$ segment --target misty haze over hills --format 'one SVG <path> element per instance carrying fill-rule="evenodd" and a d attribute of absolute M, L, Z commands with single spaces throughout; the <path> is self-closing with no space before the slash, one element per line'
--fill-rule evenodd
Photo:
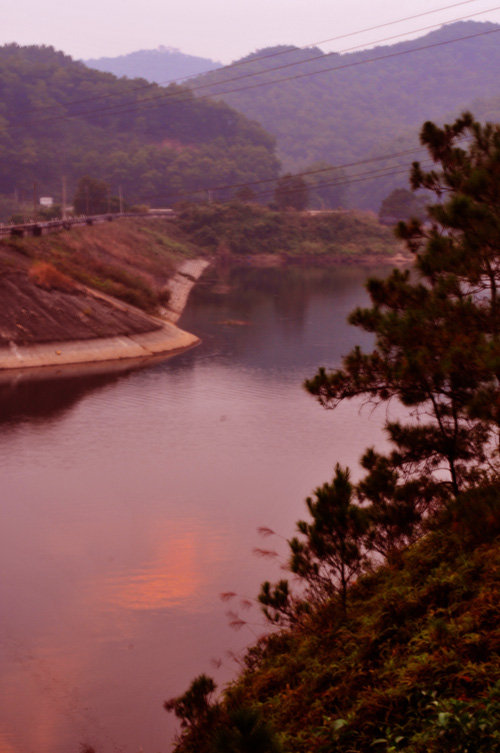
<path fill-rule="evenodd" d="M 223 64 L 206 58 L 185 54 L 177 49 L 163 46 L 150 50 L 141 50 L 115 57 L 104 57 L 82 61 L 89 67 L 104 72 L 112 73 L 118 77 L 125 76 L 132 78 L 142 78 L 158 84 L 174 81 L 179 81 L 188 76 L 200 74 L 219 68 Z"/>
<path fill-rule="evenodd" d="M 487 22 L 466 21 L 447 25 L 420 38 L 352 53 L 324 53 L 318 48 L 301 49 L 290 45 L 264 49 L 243 58 L 234 69 L 222 68 L 190 80 L 187 84 L 195 90 L 198 85 L 213 84 L 200 93 L 222 99 L 248 117 L 258 122 L 277 139 L 277 152 L 285 170 L 300 171 L 317 163 L 342 164 L 409 149 L 418 145 L 418 131 L 425 120 L 448 121 L 465 109 L 471 109 L 478 119 L 500 120 L 500 38 L 495 32 L 500 26 Z M 349 205 L 376 209 L 384 197 L 396 186 L 407 185 L 405 168 L 416 157 L 377 163 L 376 168 L 398 169 L 400 173 L 369 182 L 364 178 L 350 186 Z M 159 73 L 151 66 L 133 67 L 133 56 L 128 56 L 130 63 L 130 73 L 157 82 Z M 277 85 L 254 87 L 257 83 L 287 79 Z M 303 75 L 341 66 L 341 70 L 329 70 L 310 77 Z M 350 171 L 351 177 L 360 174 L 358 168 Z M 268 71 L 281 66 L 288 66 L 273 72 Z"/>
<path fill-rule="evenodd" d="M 417 146 L 419 129 L 425 120 L 448 121 L 465 109 L 471 109 L 478 118 L 500 119 L 500 42 L 498 25 L 468 21 L 445 26 L 418 39 L 352 53 L 327 55 L 317 48 L 300 49 L 293 47 L 262 50 L 247 57 L 248 64 L 231 71 L 215 71 L 190 81 L 188 86 L 211 83 L 211 87 L 202 93 L 218 97 L 262 125 L 277 138 L 277 153 L 285 169 L 298 171 L 318 162 L 342 164 L 400 151 Z M 376 209 L 385 195 L 398 185 L 407 185 L 405 173 L 371 182 L 361 181 L 350 187 L 350 204 Z M 409 165 L 414 157 L 376 164 L 376 168 Z M 251 84 L 293 77 L 279 84 L 244 89 Z M 249 73 L 259 75 L 224 84 L 224 80 Z M 299 64 L 270 73 L 269 69 L 295 62 Z M 341 66 L 310 77 L 302 75 Z M 284 54 L 259 60 L 275 52 Z M 350 173 L 356 175 L 360 172 L 359 166 Z M 449 41 L 468 36 L 461 41 Z M 233 94 L 228 91 L 242 88 Z"/>
<path fill-rule="evenodd" d="M 2 90 L 5 126 L 0 136 L 2 155 L 0 195 L 32 196 L 34 181 L 42 195 L 59 195 L 62 175 L 67 177 L 69 193 L 85 173 L 108 183 L 115 195 L 120 185 L 127 202 L 166 205 L 215 185 L 236 184 L 277 177 L 279 169 L 274 142 L 284 172 L 355 164 L 345 169 L 350 183 L 341 205 L 378 210 L 383 199 L 395 188 L 407 186 L 410 163 L 418 158 L 418 134 L 424 120 L 448 122 L 467 108 L 480 120 L 500 121 L 500 36 L 500 24 L 470 22 L 448 25 L 420 39 L 355 53 L 327 55 L 317 48 L 280 47 L 251 54 L 237 68 L 216 70 L 189 81 L 189 87 L 150 85 L 145 95 L 143 82 L 93 70 L 50 47 L 0 46 L 0 86 Z M 383 160 L 374 159 L 408 150 L 405 154 Z M 174 55 L 174 51 L 157 50 L 155 56 Z M 172 69 L 161 74 L 168 80 L 175 75 Z M 148 78 L 144 69 L 136 73 Z"/>

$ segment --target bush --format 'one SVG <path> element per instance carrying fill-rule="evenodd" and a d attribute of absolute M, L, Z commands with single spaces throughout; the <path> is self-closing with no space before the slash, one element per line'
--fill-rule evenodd
<path fill-rule="evenodd" d="M 36 285 L 45 289 L 50 290 L 56 289 L 64 292 L 71 293 L 75 291 L 77 286 L 73 280 L 49 263 L 41 261 L 36 261 L 31 267 L 29 271 L 29 279 Z"/>

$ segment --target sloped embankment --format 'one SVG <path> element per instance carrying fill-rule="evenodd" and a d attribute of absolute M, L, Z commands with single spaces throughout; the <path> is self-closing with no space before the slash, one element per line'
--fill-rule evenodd
<path fill-rule="evenodd" d="M 190 245 L 181 243 L 167 223 L 148 220 L 143 223 L 117 223 L 39 238 L 30 238 L 2 243 L 0 250 L 0 369 L 112 360 L 162 354 L 195 344 L 199 339 L 177 328 L 174 324 L 181 312 L 191 288 L 207 264 L 205 260 L 189 258 L 194 252 Z"/>

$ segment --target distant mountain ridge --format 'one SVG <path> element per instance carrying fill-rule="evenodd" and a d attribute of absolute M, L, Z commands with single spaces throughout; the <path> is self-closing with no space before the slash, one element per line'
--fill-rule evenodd
<path fill-rule="evenodd" d="M 140 50 L 114 57 L 103 57 L 81 61 L 88 67 L 104 72 L 109 72 L 119 77 L 124 76 L 131 78 L 143 78 L 148 81 L 160 84 L 173 81 L 179 82 L 189 76 L 201 74 L 219 68 L 222 64 L 213 60 L 183 53 L 177 49 L 162 46 L 152 50 Z"/>

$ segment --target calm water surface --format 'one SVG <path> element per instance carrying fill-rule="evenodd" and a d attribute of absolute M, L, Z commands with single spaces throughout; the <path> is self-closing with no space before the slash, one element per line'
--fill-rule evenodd
<path fill-rule="evenodd" d="M 380 440 L 383 417 L 351 404 L 332 412 L 323 410 L 300 386 L 321 365 L 334 367 L 355 342 L 370 345 L 365 335 L 344 323 L 347 313 L 366 299 L 362 284 L 367 271 L 351 268 L 328 270 L 222 270 L 197 286 L 180 325 L 204 338 L 201 346 L 179 356 L 128 374 L 31 383 L 21 381 L 0 386 L 0 485 L 2 501 L 0 662 L 0 753 L 78 753 L 83 744 L 93 745 L 98 753 L 164 753 L 170 749 L 176 723 L 162 708 L 163 700 L 183 692 L 194 676 L 206 671 L 221 685 L 235 674 L 244 647 L 266 629 L 256 607 L 248 609 L 242 600 L 255 598 L 262 580 L 283 577 L 276 559 L 256 556 L 256 547 L 286 553 L 285 539 L 294 533 L 294 522 L 305 515 L 304 497 L 330 477 L 336 460 L 354 466 L 364 447 Z M 279 536 L 261 539 L 257 527 L 270 526 Z M 237 614 L 246 623 L 238 632 L 229 626 Z M 228 603 L 219 599 L 222 592 L 238 593 Z"/>

